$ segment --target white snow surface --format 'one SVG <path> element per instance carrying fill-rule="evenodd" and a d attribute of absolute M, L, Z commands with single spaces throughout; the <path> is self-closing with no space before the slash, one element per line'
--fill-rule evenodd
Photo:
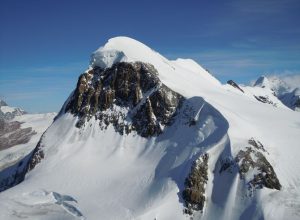
<path fill-rule="evenodd" d="M 46 158 L 34 169 L 28 173 L 24 182 L 0 194 L 0 219 L 77 219 L 82 218 L 94 220 L 101 219 L 154 219 L 163 220 L 190 219 L 190 216 L 183 214 L 184 205 L 180 194 L 192 163 L 196 159 L 204 152 L 209 153 L 209 166 L 205 208 L 203 213 L 196 213 L 193 219 L 300 219 L 300 147 L 299 143 L 300 131 L 300 114 L 288 109 L 260 103 L 249 96 L 221 85 L 214 77 L 193 61 L 180 59 L 175 61 L 170 61 L 148 47 L 137 41 L 126 37 L 117 37 L 110 40 L 92 55 L 91 66 L 109 67 L 116 62 L 131 62 L 140 61 L 153 64 L 158 71 L 160 80 L 170 88 L 184 96 L 193 110 L 196 121 L 196 126 L 189 126 L 182 123 L 184 113 L 179 113 L 178 120 L 158 137 L 143 138 L 134 133 L 121 136 L 110 125 L 107 130 L 100 130 L 97 120 L 91 119 L 82 130 L 75 127 L 77 118 L 68 113 L 64 114 L 52 124 L 46 132 L 42 141 Z M 273 167 L 282 186 L 280 191 L 264 188 L 256 191 L 253 197 L 247 196 L 247 188 L 237 173 L 220 175 L 218 171 L 218 159 L 225 155 L 235 155 L 247 142 L 252 137 L 260 141 L 268 152 L 267 158 Z M 48 201 L 48 192 L 56 192 L 60 195 L 67 195 L 77 201 L 76 206 L 70 203 L 69 211 L 62 211 L 61 205 L 53 205 L 53 197 Z"/>

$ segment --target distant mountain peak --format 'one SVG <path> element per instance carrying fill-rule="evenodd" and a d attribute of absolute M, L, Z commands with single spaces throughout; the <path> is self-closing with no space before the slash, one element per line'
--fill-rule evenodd
<path fill-rule="evenodd" d="M 264 87 L 262 88 L 266 87 L 268 88 L 270 87 L 270 83 L 267 77 L 263 75 L 259 77 L 256 81 L 254 85 L 255 86 Z"/>
<path fill-rule="evenodd" d="M 0 100 L 0 119 L 9 120 L 13 119 L 15 116 L 19 116 L 28 113 L 20 108 L 8 106 L 6 102 L 2 100 Z"/>
<path fill-rule="evenodd" d="M 0 107 L 3 106 L 7 106 L 7 103 L 3 100 L 0 99 Z"/>
<path fill-rule="evenodd" d="M 258 78 L 254 85 L 256 87 L 266 88 L 271 90 L 273 91 L 275 96 L 285 105 L 293 110 L 298 111 L 300 110 L 300 95 L 299 88 L 293 88 L 289 85 L 283 80 L 276 76 L 266 76 L 262 75 L 262 76 Z"/>

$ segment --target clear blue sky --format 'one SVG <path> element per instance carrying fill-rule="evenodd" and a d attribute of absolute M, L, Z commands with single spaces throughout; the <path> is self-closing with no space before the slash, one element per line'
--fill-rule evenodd
<path fill-rule="evenodd" d="M 194 59 L 207 69 L 223 82 L 229 79 L 233 79 L 240 83 L 246 83 L 262 74 L 300 74 L 300 0 L 294 0 L 228 0 L 224 1 L 202 0 L 158 0 L 97 1 L 85 0 L 0 0 L 0 97 L 6 100 L 10 105 L 19 106 L 31 112 L 41 112 L 58 111 L 69 94 L 75 86 L 79 74 L 87 68 L 90 54 L 112 37 L 122 35 L 134 38 L 146 44 L 167 57 L 171 59 L 179 57 Z"/>

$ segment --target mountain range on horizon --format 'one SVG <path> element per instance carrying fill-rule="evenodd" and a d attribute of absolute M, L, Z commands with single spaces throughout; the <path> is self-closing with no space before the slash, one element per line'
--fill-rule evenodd
<path fill-rule="evenodd" d="M 0 101 L 0 141 L 14 133 L 26 135 L 26 140 L 3 146 L 0 159 L 0 197 L 1 219 L 13 220 L 22 218 L 37 219 L 179 219 L 298 219 L 300 215 L 300 163 L 298 157 L 300 153 L 299 145 L 300 123 L 300 88 L 293 88 L 278 77 L 262 76 L 251 86 L 239 85 L 231 79 L 224 85 L 192 59 L 183 59 L 169 60 L 139 41 L 126 37 L 110 38 L 107 43 L 92 53 L 89 67 L 79 77 L 76 85 L 58 114 L 27 114 L 21 109 L 8 106 L 4 101 Z M 8 137 L 7 144 L 13 139 Z"/>

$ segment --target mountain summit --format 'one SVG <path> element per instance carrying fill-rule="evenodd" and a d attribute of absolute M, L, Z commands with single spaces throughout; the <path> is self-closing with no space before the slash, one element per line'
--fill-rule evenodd
<path fill-rule="evenodd" d="M 22 218 L 39 219 L 165 219 L 294 219 L 299 218 L 300 196 L 298 185 L 300 177 L 299 148 L 300 121 L 299 114 L 281 105 L 267 105 L 258 95 L 254 97 L 248 88 L 236 89 L 234 81 L 229 85 L 223 85 L 209 73 L 194 61 L 189 59 L 169 60 L 138 41 L 125 37 L 117 37 L 111 39 L 92 54 L 89 68 L 79 76 L 78 81 L 53 123 L 42 136 L 37 146 L 22 162 L 24 170 L 18 174 L 26 179 L 18 185 L 0 194 L 1 217 L 5 219 L 18 219 Z M 270 91 L 270 101 L 278 100 Z M 259 86 L 257 91 L 264 92 Z"/>
<path fill-rule="evenodd" d="M 92 54 L 90 64 L 92 68 L 96 66 L 100 67 L 104 69 L 106 68 L 110 68 L 113 64 L 121 62 L 136 62 L 138 61 L 147 63 L 155 61 L 159 62 L 162 61 L 167 61 L 163 57 L 145 45 L 140 42 L 130 38 L 126 37 L 116 37 L 108 40 L 108 42 L 102 47 L 101 47 Z"/>
<path fill-rule="evenodd" d="M 270 87 L 270 83 L 267 77 L 263 76 L 260 76 L 256 81 L 254 85 L 254 86 L 267 87 L 269 88 Z"/>
<path fill-rule="evenodd" d="M 299 95 L 300 86 L 298 87 L 292 87 L 288 85 L 285 81 L 280 79 L 280 78 L 273 76 L 265 77 L 267 76 L 260 76 L 262 77 L 258 78 L 254 85 L 256 87 L 260 87 L 268 89 L 273 91 L 275 96 L 285 105 L 289 108 L 296 111 L 300 111 L 300 93 Z"/>

